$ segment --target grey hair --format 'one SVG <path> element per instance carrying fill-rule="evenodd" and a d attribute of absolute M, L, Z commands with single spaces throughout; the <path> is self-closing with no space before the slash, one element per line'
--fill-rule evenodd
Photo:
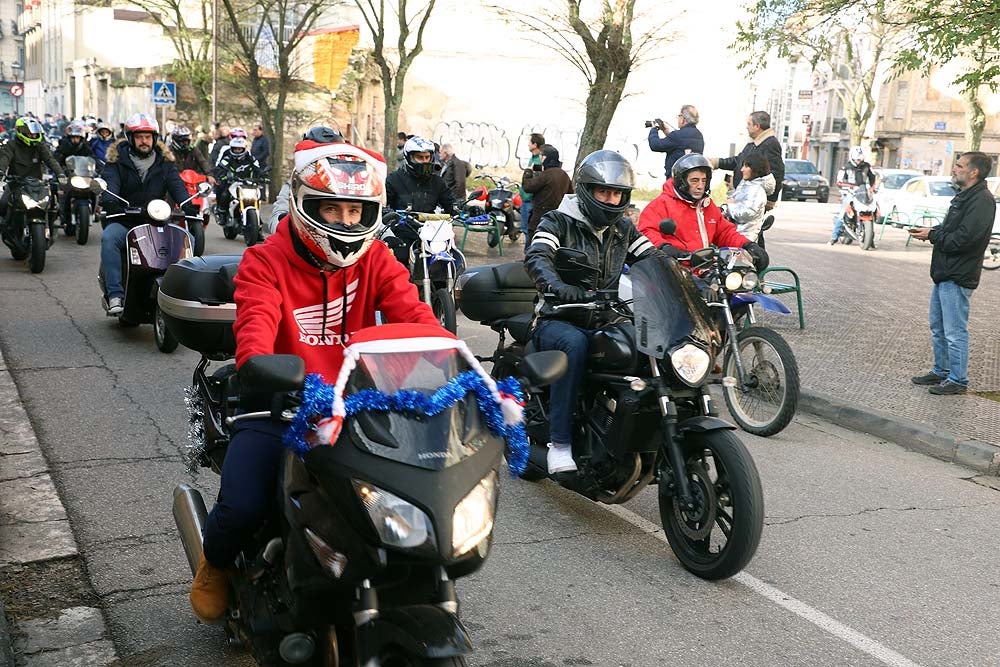
<path fill-rule="evenodd" d="M 687 124 L 697 124 L 699 120 L 699 114 L 696 108 L 691 104 L 681 106 L 680 114 L 684 119 Z"/>
<path fill-rule="evenodd" d="M 454 154 L 454 149 L 451 143 L 445 143 L 440 146 L 440 150 L 443 152 L 446 151 L 451 154 Z"/>
<path fill-rule="evenodd" d="M 764 111 L 755 111 L 750 114 L 750 119 L 751 123 L 756 125 L 765 130 L 770 128 L 771 122 L 771 118 L 768 112 Z"/>

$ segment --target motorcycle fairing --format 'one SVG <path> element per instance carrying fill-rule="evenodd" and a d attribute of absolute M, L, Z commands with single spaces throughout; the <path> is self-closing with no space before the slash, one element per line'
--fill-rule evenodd
<path fill-rule="evenodd" d="M 374 641 L 376 646 L 397 646 L 411 656 L 435 659 L 440 659 L 472 653 L 473 647 L 469 633 L 456 615 L 434 605 L 415 605 L 381 610 L 378 616 L 359 629 L 359 635 Z"/>
<path fill-rule="evenodd" d="M 190 248 L 190 238 L 187 231 L 177 225 L 169 224 L 161 226 L 150 224 L 143 224 L 132 228 L 129 232 L 127 238 L 128 253 L 126 257 L 129 273 L 138 269 L 155 272 L 165 272 L 167 268 L 186 255 Z"/>
<path fill-rule="evenodd" d="M 630 269 L 637 348 L 642 353 L 662 359 L 681 341 L 690 336 L 708 346 L 720 340 L 717 325 L 689 274 L 673 259 L 655 255 L 635 263 Z"/>
<path fill-rule="evenodd" d="M 687 419 L 681 422 L 677 426 L 678 435 L 687 432 L 696 432 L 701 433 L 718 430 L 736 430 L 736 426 L 725 421 L 717 417 L 707 416 L 696 416 Z"/>
<path fill-rule="evenodd" d="M 752 303 L 759 303 L 764 310 L 786 314 L 792 313 L 780 300 L 772 296 L 760 293 L 738 293 L 731 296 L 731 304 L 734 306 Z"/>

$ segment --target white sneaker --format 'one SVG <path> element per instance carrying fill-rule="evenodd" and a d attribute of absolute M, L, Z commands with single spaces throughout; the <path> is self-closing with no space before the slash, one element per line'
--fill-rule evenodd
<path fill-rule="evenodd" d="M 577 467 L 573 459 L 571 446 L 562 446 L 558 447 L 548 444 L 547 465 L 549 474 L 554 474 L 564 472 L 573 472 L 577 471 Z"/>
<path fill-rule="evenodd" d="M 108 304 L 106 312 L 107 316 L 115 316 L 120 315 L 123 311 L 123 299 L 120 297 L 113 297 L 108 300 Z"/>

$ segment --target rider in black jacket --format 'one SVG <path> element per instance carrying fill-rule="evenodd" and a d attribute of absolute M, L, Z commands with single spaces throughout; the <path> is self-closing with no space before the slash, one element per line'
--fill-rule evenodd
<path fill-rule="evenodd" d="M 30 177 L 42 180 L 44 163 L 55 175 L 62 176 L 64 172 L 61 166 L 56 160 L 45 141 L 41 125 L 33 118 L 25 116 L 16 121 L 12 138 L 0 148 L 0 174 L 6 172 L 8 176 L 19 177 Z M 7 186 L 0 204 L 0 221 L 5 221 L 11 195 L 11 188 Z"/>
<path fill-rule="evenodd" d="M 631 264 L 658 252 L 650 241 L 623 217 L 636 182 L 632 167 L 620 154 L 601 149 L 587 156 L 576 172 L 576 195 L 566 195 L 559 207 L 543 216 L 526 252 L 525 269 L 541 294 L 536 310 L 537 315 L 533 337 L 538 350 L 562 350 L 569 358 L 568 372 L 551 387 L 548 467 L 550 474 L 576 471 L 576 465 L 572 457 L 572 429 L 574 405 L 583 379 L 590 337 L 595 323 L 589 315 L 580 316 L 580 310 L 553 311 L 553 305 L 593 301 L 597 289 L 616 289 L 625 263 Z M 556 253 L 562 247 L 585 252 L 587 269 L 561 272 L 556 265 Z"/>
<path fill-rule="evenodd" d="M 65 137 L 60 140 L 55 152 L 55 156 L 60 165 L 66 169 L 67 174 L 71 175 L 71 170 L 67 165 L 67 157 L 94 157 L 90 146 L 86 140 L 86 128 L 82 122 L 74 121 L 68 126 Z M 60 198 L 60 218 L 64 226 L 70 223 L 69 209 L 70 203 L 70 191 L 67 186 Z"/>
<path fill-rule="evenodd" d="M 404 161 L 386 180 L 387 203 L 390 210 L 401 210 L 409 208 L 415 212 L 433 213 L 439 205 L 445 213 L 451 213 L 455 203 L 454 196 L 441 176 L 434 172 L 434 144 L 423 137 L 411 137 L 403 147 Z"/>

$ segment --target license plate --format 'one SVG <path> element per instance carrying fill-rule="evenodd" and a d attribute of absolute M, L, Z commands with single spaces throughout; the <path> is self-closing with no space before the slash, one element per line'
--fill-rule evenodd
<path fill-rule="evenodd" d="M 813 190 L 802 190 L 802 194 L 805 195 L 815 195 L 817 191 Z"/>

